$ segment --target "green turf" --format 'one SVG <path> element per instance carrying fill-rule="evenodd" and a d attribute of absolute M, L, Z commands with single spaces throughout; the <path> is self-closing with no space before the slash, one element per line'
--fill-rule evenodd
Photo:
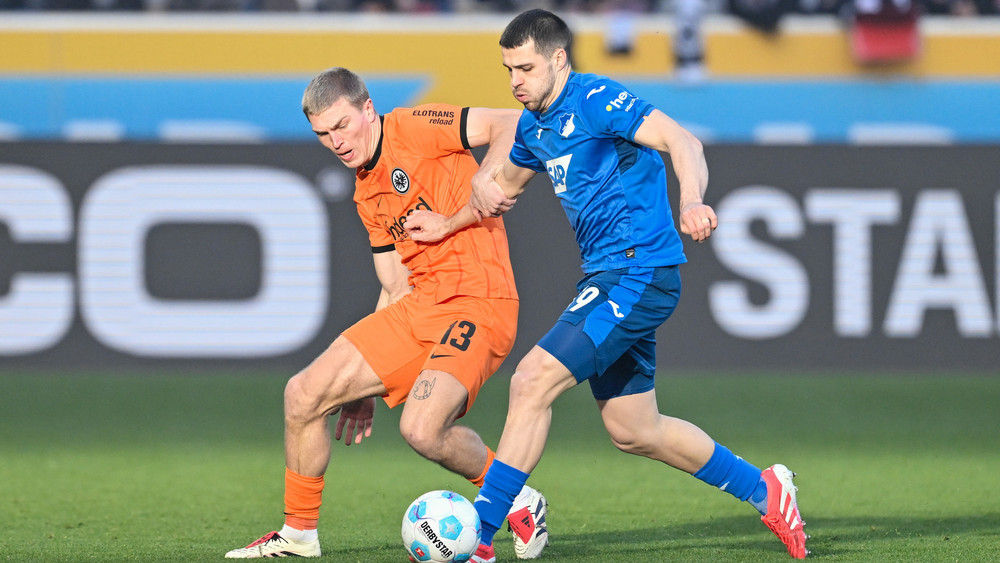
<path fill-rule="evenodd" d="M 223 553 L 281 525 L 283 471 L 281 402 L 284 374 L 220 375 L 135 374 L 109 375 L 0 374 L 0 561 L 220 561 Z M 1000 377 L 947 376 L 732 375 L 724 376 L 665 376 L 659 381 L 661 410 L 693 421 L 746 459 L 760 466 L 782 461 L 798 472 L 799 504 L 813 537 L 810 546 L 816 559 L 851 561 L 996 561 L 1000 532 Z M 585 385 L 558 400 L 548 448 L 531 481 L 548 496 L 553 543 L 543 557 L 552 561 L 787 561 L 784 550 L 748 506 L 673 469 L 617 452 L 607 440 Z M 321 537 L 327 561 L 406 562 L 399 540 L 399 521 L 408 502 L 426 490 L 448 488 L 473 496 L 472 486 L 413 454 L 397 435 L 398 413 L 379 407 L 373 438 L 359 446 L 336 446 L 327 480 Z M 492 445 L 498 440 L 506 406 L 506 377 L 498 376 L 487 387 L 467 420 Z M 501 560 L 514 560 L 506 533 L 496 549 Z"/>

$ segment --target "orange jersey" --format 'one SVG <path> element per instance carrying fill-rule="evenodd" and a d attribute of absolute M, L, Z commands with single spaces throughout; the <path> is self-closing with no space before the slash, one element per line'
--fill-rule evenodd
<path fill-rule="evenodd" d="M 403 227 L 408 215 L 417 209 L 426 209 L 450 217 L 468 203 L 471 193 L 471 179 L 479 165 L 470 151 L 465 133 L 465 122 L 468 109 L 445 104 L 430 104 L 411 108 L 399 108 L 383 116 L 382 133 L 377 151 L 369 163 L 357 169 L 354 200 L 375 251 L 394 247 L 410 272 L 409 282 L 417 299 L 429 298 L 437 303 L 459 295 L 488 298 L 517 299 L 504 225 L 501 218 L 487 218 L 455 233 L 436 243 L 418 243 L 409 239 Z"/>

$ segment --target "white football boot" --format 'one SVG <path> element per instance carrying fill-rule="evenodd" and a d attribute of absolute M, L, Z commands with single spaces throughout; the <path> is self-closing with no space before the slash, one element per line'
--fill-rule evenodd
<path fill-rule="evenodd" d="M 525 485 L 515 499 L 507 518 L 508 522 L 508 528 L 513 534 L 515 553 L 518 559 L 533 559 L 539 557 L 544 549 L 549 543 L 549 537 L 546 520 L 547 512 L 547 499 L 538 491 Z"/>
<path fill-rule="evenodd" d="M 232 558 L 236 559 L 245 558 L 284 557 L 317 557 L 321 555 L 320 542 L 316 540 L 301 542 L 284 538 L 278 532 L 274 531 L 267 534 L 244 548 L 235 549 L 226 553 L 225 558 Z"/>

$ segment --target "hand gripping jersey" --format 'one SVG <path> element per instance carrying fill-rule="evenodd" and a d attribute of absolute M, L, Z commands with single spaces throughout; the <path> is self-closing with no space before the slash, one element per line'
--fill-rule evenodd
<path fill-rule="evenodd" d="M 408 215 L 416 210 L 425 209 L 448 216 L 453 215 L 469 201 L 471 193 L 471 178 L 479 166 L 470 151 L 465 129 L 468 109 L 444 104 L 431 104 L 412 108 L 398 108 L 382 117 L 382 133 L 377 150 L 370 162 L 357 170 L 354 200 L 361 218 L 368 231 L 374 253 L 395 248 L 410 271 L 409 284 L 414 287 L 413 296 L 420 300 L 429 299 L 436 303 L 458 296 L 517 299 L 504 226 L 501 218 L 487 218 L 433 244 L 416 243 L 408 238 L 403 227 Z"/>
<path fill-rule="evenodd" d="M 654 107 L 630 93 L 620 84 L 605 77 L 589 74 L 572 73 L 559 98 L 543 112 L 524 111 L 519 119 L 515 143 L 510 154 L 511 161 L 521 167 L 547 173 L 574 230 L 581 251 L 583 272 L 589 273 L 635 266 L 654 267 L 674 265 L 686 262 L 680 237 L 675 229 L 667 194 L 665 165 L 659 153 L 634 142 L 635 132 Z"/>

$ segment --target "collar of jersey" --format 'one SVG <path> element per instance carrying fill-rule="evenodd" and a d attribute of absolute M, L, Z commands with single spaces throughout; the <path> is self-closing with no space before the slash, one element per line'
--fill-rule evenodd
<path fill-rule="evenodd" d="M 365 164 L 363 168 L 367 171 L 371 171 L 376 166 L 381 154 L 384 135 L 384 116 L 380 115 L 379 117 L 381 126 L 380 129 L 380 136 L 376 150 L 369 162 Z"/>
<path fill-rule="evenodd" d="M 557 109 L 561 106 L 565 98 L 567 97 L 569 88 L 579 74 L 573 71 L 570 75 L 560 94 L 552 104 L 542 112 L 537 113 L 539 118 L 546 118 L 552 116 Z"/>

